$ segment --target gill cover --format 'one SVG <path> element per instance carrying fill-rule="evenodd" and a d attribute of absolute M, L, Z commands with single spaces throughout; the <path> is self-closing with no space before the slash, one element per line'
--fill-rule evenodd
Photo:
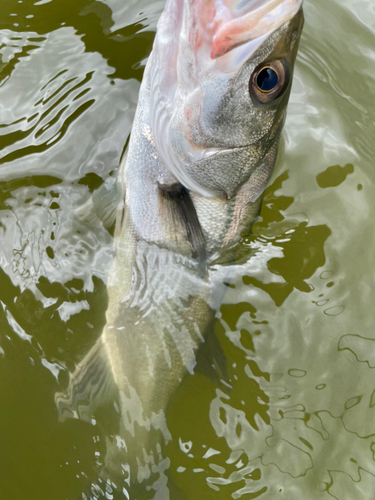
<path fill-rule="evenodd" d="M 223 150 L 246 146 L 255 141 L 256 131 L 250 138 L 246 131 L 233 138 L 231 130 L 223 130 L 221 137 L 212 125 L 220 111 L 223 99 L 228 92 L 231 84 L 243 66 L 275 31 L 294 17 L 301 7 L 303 0 L 168 0 L 165 9 L 160 19 L 152 53 L 145 70 L 145 83 L 149 91 L 150 124 L 158 154 L 169 171 L 188 189 L 207 197 L 214 197 L 219 194 L 191 174 L 191 165 Z"/>

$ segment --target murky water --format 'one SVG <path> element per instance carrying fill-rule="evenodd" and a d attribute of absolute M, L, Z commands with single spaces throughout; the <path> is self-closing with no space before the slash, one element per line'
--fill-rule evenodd
<path fill-rule="evenodd" d="M 304 29 L 289 110 L 276 170 L 265 196 L 261 216 L 248 239 L 240 245 L 236 268 L 214 329 L 225 356 L 226 380 L 219 381 L 210 371 L 210 353 L 201 354 L 195 374 L 186 376 L 170 404 L 167 417 L 173 439 L 166 448 L 170 463 L 168 473 L 175 490 L 170 500 L 214 499 L 317 500 L 333 497 L 340 500 L 371 499 L 375 496 L 375 336 L 374 280 L 375 266 L 374 128 L 375 114 L 375 8 L 372 0 L 306 0 Z M 125 149 L 135 109 L 139 84 L 163 2 L 111 0 L 101 1 L 78 0 L 2 1 L 0 26 L 0 263 L 0 497 L 12 500 L 77 500 L 84 492 L 94 498 L 127 498 L 120 485 L 115 489 L 98 481 L 105 455 L 107 437 L 115 434 L 117 412 L 105 407 L 97 417 L 105 426 L 74 419 L 59 423 L 54 394 L 67 386 L 69 375 L 102 332 L 107 302 L 106 279 L 113 254 L 112 237 L 103 227 L 84 225 L 73 213 L 108 176 L 114 176 Z M 159 486 L 154 484 L 148 495 L 152 499 Z"/>

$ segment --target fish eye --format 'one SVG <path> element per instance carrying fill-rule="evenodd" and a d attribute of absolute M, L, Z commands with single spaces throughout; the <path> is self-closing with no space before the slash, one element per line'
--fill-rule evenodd
<path fill-rule="evenodd" d="M 262 64 L 256 68 L 250 80 L 249 90 L 251 96 L 261 103 L 266 104 L 271 102 L 281 95 L 287 86 L 288 81 L 286 67 L 284 62 L 280 60 L 276 61 L 272 61 Z"/>
<path fill-rule="evenodd" d="M 276 87 L 278 83 L 279 79 L 278 73 L 273 68 L 269 67 L 264 67 L 259 72 L 256 77 L 256 84 L 258 89 L 262 92 L 267 93 L 273 91 Z"/>

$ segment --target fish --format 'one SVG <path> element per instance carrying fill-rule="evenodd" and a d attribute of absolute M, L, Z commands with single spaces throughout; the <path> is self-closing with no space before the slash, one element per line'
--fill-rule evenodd
<path fill-rule="evenodd" d="M 225 377 L 225 362 L 220 362 L 220 348 L 210 328 L 226 287 L 213 286 L 212 263 L 221 258 L 233 259 L 236 244 L 249 232 L 259 213 L 261 201 L 274 167 L 292 85 L 293 71 L 304 20 L 301 0 L 167 0 L 145 70 L 129 144 L 116 181 L 112 179 L 103 185 L 78 215 L 88 220 L 91 212 L 109 226 L 115 221 L 114 241 L 116 252 L 108 280 L 108 306 L 104 330 L 96 344 L 77 367 L 70 380 L 68 390 L 55 396 L 60 415 L 80 416 L 89 415 L 117 388 L 121 443 L 107 442 L 106 474 L 126 487 L 128 498 L 142 498 L 148 488 L 155 493 L 154 499 L 179 498 L 166 474 L 170 463 L 162 447 L 172 439 L 166 417 L 169 401 L 184 377 L 196 369 L 197 355 L 204 345 L 210 345 L 209 352 L 216 352 L 218 377 Z"/>

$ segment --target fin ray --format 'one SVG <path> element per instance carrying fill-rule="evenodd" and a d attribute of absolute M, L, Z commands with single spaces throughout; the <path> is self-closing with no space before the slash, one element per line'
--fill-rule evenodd
<path fill-rule="evenodd" d="M 85 223 L 92 224 L 97 220 L 101 221 L 106 229 L 110 229 L 116 219 L 117 209 L 123 198 L 122 188 L 119 182 L 114 178 L 110 178 L 96 190 L 94 192 L 90 198 L 80 207 L 75 212 L 78 218 Z"/>
<path fill-rule="evenodd" d="M 55 400 L 59 415 L 59 420 L 64 421 L 69 418 L 79 418 L 83 420 L 90 421 L 93 413 L 99 406 L 104 404 L 114 396 L 117 387 L 114 381 L 103 343 L 101 337 L 89 352 L 77 366 L 74 372 L 71 376 L 67 390 L 63 392 L 56 393 Z"/>
<path fill-rule="evenodd" d="M 171 212 L 179 221 L 186 232 L 186 236 L 191 246 L 192 250 L 193 258 L 197 258 L 200 262 L 204 262 L 206 259 L 206 244 L 205 239 L 198 217 L 194 204 L 187 189 L 181 184 L 174 184 L 170 186 L 159 185 L 160 192 L 164 200 L 168 202 Z"/>

